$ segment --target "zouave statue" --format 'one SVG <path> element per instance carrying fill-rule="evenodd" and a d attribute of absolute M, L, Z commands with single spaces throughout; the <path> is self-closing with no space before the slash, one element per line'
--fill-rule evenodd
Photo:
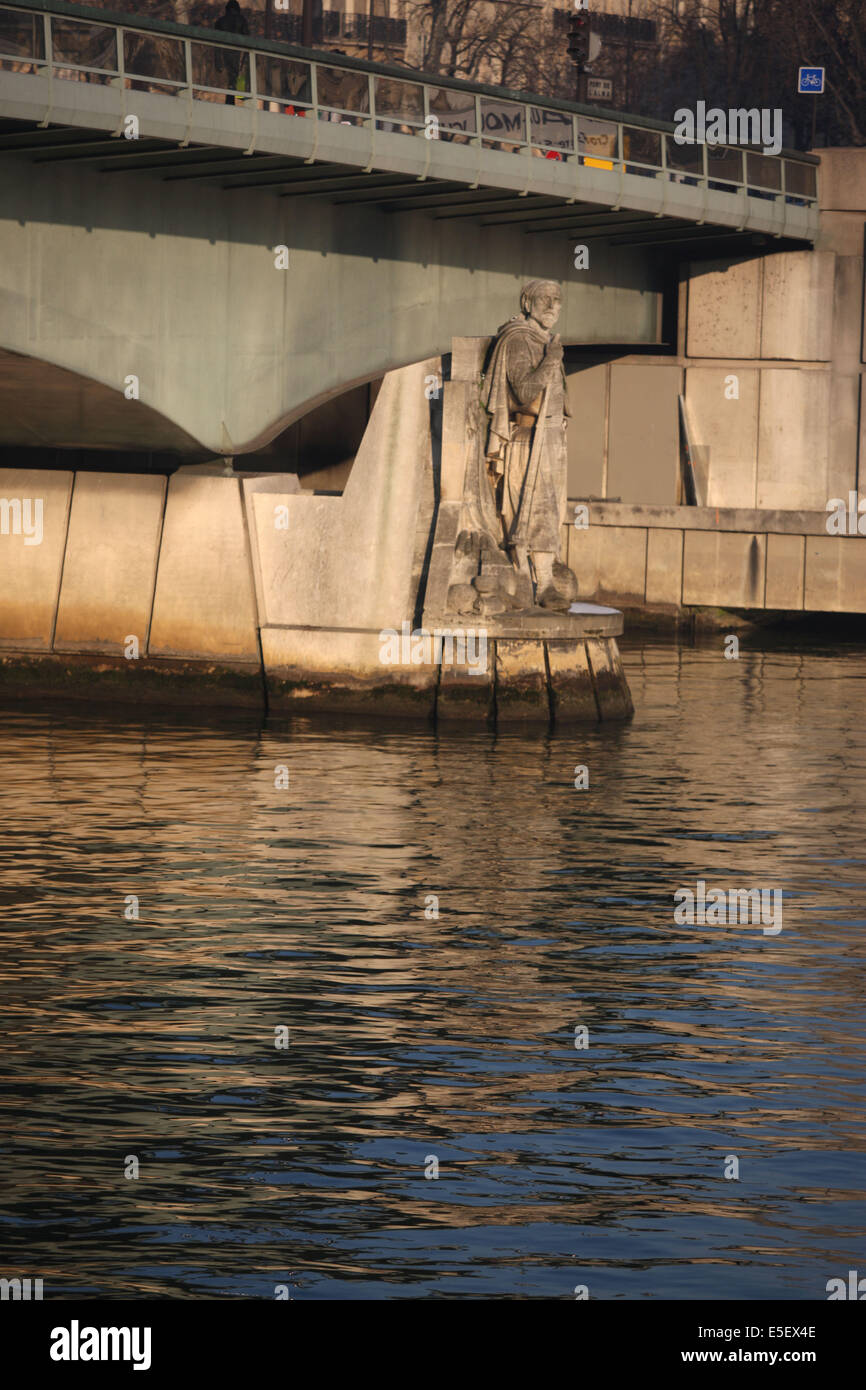
<path fill-rule="evenodd" d="M 493 613 L 533 608 L 566 611 L 577 596 L 577 579 L 561 558 L 561 532 L 566 500 L 566 424 L 569 414 L 561 338 L 553 330 L 561 311 L 561 289 L 555 282 L 535 279 L 523 286 L 520 313 L 500 328 L 489 355 L 478 401 L 469 410 L 470 447 L 457 543 L 458 567 L 449 594 L 449 607 L 456 612 Z"/>

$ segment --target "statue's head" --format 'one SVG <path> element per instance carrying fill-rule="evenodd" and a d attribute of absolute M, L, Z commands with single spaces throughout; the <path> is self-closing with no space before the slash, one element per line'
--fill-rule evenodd
<path fill-rule="evenodd" d="M 525 284 L 521 293 L 521 309 L 528 319 L 533 320 L 549 332 L 558 320 L 561 311 L 562 293 L 560 285 L 554 281 L 542 279 L 534 279 Z"/>

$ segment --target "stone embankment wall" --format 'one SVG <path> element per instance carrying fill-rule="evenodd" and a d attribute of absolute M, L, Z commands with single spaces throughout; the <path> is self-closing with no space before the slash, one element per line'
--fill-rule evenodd
<path fill-rule="evenodd" d="M 670 507 L 591 503 L 587 507 L 589 524 L 564 527 L 569 565 L 577 575 L 581 594 L 627 610 L 642 610 L 649 616 L 681 616 L 686 609 L 715 608 L 792 613 L 866 613 L 866 535 L 827 534 L 828 512 L 694 507 Z M 569 504 L 581 524 L 586 518 L 582 503 Z"/>

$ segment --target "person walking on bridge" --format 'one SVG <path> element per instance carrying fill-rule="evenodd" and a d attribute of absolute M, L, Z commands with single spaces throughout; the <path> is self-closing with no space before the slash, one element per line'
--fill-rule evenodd
<path fill-rule="evenodd" d="M 237 0 L 227 0 L 224 13 L 215 23 L 215 28 L 226 33 L 248 35 L 249 31 L 248 24 Z M 246 83 L 244 79 L 243 87 L 239 86 L 239 78 L 242 59 L 242 55 L 234 50 L 225 50 L 221 52 L 219 65 L 226 78 L 225 85 L 236 90 L 246 90 Z M 227 95 L 226 104 L 235 105 L 235 99 L 233 95 Z"/>

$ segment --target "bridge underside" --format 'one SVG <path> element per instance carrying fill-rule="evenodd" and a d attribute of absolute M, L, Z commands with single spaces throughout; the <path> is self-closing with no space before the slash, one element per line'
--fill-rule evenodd
<path fill-rule="evenodd" d="M 144 451 L 183 457 L 206 456 L 194 439 L 172 422 L 166 419 L 140 400 L 128 399 L 123 392 L 45 361 L 0 349 L 0 450 L 16 445 L 44 451 L 77 449 L 86 444 L 89 449 L 103 451 Z"/>
<path fill-rule="evenodd" d="M 711 221 L 702 225 L 686 215 L 616 206 L 589 199 L 515 191 L 489 182 L 474 187 L 453 179 L 374 170 L 363 172 L 356 165 L 259 152 L 245 155 L 218 145 L 180 146 L 168 139 L 140 139 L 135 142 L 75 127 L 0 119 L 0 155 L 23 156 L 39 165 L 65 165 L 106 174 L 137 174 L 171 183 L 209 183 L 225 190 L 257 189 L 290 199 L 323 199 L 339 207 L 371 207 L 388 214 L 426 213 L 436 221 L 473 221 L 482 228 L 517 226 L 529 235 L 570 235 L 585 241 L 604 239 L 611 246 L 665 246 L 694 255 L 735 256 L 766 245 L 770 234 L 774 250 L 790 250 L 811 245 L 807 235 L 786 235 Z"/>

